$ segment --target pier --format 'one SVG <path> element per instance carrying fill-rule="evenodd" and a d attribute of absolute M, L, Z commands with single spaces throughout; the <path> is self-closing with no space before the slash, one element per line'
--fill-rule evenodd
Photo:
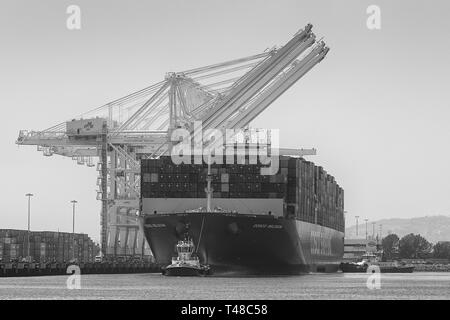
<path fill-rule="evenodd" d="M 162 271 L 158 264 L 150 262 L 138 262 L 134 263 L 116 262 L 105 262 L 83 263 L 42 263 L 10 262 L 8 263 L 0 263 L 0 277 L 17 277 L 38 276 L 63 275 L 72 274 L 72 272 L 68 272 L 68 267 L 75 265 L 79 267 L 81 274 L 119 274 L 142 273 L 158 273 Z"/>

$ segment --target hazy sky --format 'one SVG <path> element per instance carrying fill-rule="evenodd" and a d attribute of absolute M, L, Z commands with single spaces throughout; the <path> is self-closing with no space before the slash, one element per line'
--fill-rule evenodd
<path fill-rule="evenodd" d="M 316 147 L 319 155 L 309 158 L 334 175 L 345 190 L 345 208 L 348 212 L 347 224 L 354 224 L 354 214 L 372 220 L 391 217 L 408 217 L 450 213 L 450 61 L 450 5 L 448 1 L 363 1 L 224 1 L 200 0 L 180 1 L 35 1 L 1 0 L 0 6 L 0 94 L 2 115 L 1 154 L 2 173 L 0 228 L 26 228 L 26 192 L 32 192 L 32 229 L 71 231 L 71 199 L 78 199 L 76 231 L 88 233 L 98 240 L 100 204 L 96 199 L 96 169 L 76 165 L 71 159 L 58 156 L 46 158 L 33 147 L 18 147 L 14 143 L 20 129 L 43 129 L 163 79 L 166 72 L 183 70 L 259 53 L 270 47 L 286 43 L 296 31 L 311 22 L 317 37 L 323 36 L 331 50 L 325 59 L 273 104 L 253 123 L 254 127 L 281 128 L 281 144 L 286 147 Z M 66 9 L 71 3 L 81 7 L 81 30 L 69 31 L 66 27 Z M 368 30 L 366 9 L 371 3 L 381 7 L 381 30 Z"/>

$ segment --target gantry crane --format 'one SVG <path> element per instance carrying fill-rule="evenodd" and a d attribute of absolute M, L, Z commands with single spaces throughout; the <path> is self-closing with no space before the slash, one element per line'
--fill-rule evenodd
<path fill-rule="evenodd" d="M 277 98 L 326 56 L 328 49 L 323 41 L 317 41 L 311 30 L 313 25 L 308 24 L 305 28 L 297 32 L 291 40 L 282 47 L 275 47 L 260 54 L 181 72 L 168 72 L 163 81 L 94 109 L 75 118 L 42 131 L 29 131 L 21 130 L 16 143 L 20 145 L 36 145 L 38 150 L 43 152 L 44 156 L 59 155 L 70 157 L 79 164 L 97 168 L 99 172 L 97 198 L 101 203 L 101 243 L 102 253 L 107 256 L 146 255 L 150 253 L 138 220 L 139 213 L 140 159 L 160 156 L 168 153 L 173 145 L 170 139 L 171 132 L 177 128 L 185 128 L 193 132 L 193 121 L 201 121 L 204 128 L 233 129 L 246 127 Z"/>

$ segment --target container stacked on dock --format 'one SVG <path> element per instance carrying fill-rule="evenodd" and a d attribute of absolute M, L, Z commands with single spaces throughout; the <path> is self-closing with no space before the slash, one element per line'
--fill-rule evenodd
<path fill-rule="evenodd" d="M 91 240 L 87 234 L 76 234 L 60 232 L 50 232 L 46 231 L 40 232 L 32 231 L 30 234 L 30 240 L 29 253 L 33 261 L 42 262 L 65 262 L 70 260 L 74 257 L 81 262 L 92 262 L 97 254 L 99 249 L 97 245 Z M 27 241 L 28 237 L 26 230 L 18 230 L 0 229 L 0 258 L 2 262 L 16 261 L 26 257 L 28 253 Z"/>
<path fill-rule="evenodd" d="M 300 158 L 280 156 L 279 169 L 275 175 L 260 175 L 261 164 L 249 164 L 248 155 L 242 164 L 226 164 L 225 156 L 222 164 L 211 164 L 213 198 L 262 198 L 266 199 L 277 198 L 284 200 L 284 216 L 328 227 L 344 232 L 344 199 L 343 189 L 336 183 L 335 179 L 324 170 L 313 163 Z M 175 165 L 170 157 L 161 157 L 157 159 L 146 159 L 141 162 L 142 177 L 141 186 L 142 198 L 206 198 L 205 190 L 207 182 L 207 166 L 204 162 L 200 164 L 185 164 Z M 239 163 L 236 157 L 234 163 Z"/>

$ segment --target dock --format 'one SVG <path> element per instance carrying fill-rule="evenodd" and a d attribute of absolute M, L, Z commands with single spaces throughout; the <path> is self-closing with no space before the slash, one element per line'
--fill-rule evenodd
<path fill-rule="evenodd" d="M 69 266 L 75 265 L 79 267 L 81 274 L 119 274 L 142 273 L 157 273 L 161 272 L 161 267 L 157 264 L 150 262 L 127 263 L 121 262 L 105 262 L 83 263 L 79 263 L 75 264 L 71 263 L 41 263 L 11 262 L 9 263 L 0 263 L 0 277 L 17 277 L 38 276 L 67 275 L 73 273 L 67 271 Z"/>

